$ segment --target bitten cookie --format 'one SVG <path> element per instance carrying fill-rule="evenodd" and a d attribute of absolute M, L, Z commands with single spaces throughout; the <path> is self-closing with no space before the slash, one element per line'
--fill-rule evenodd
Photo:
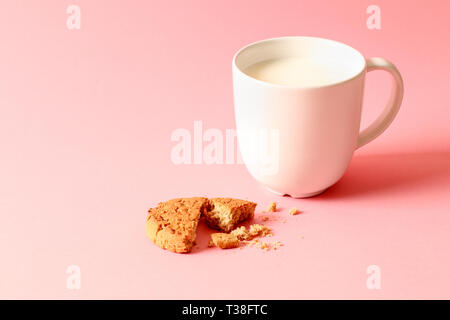
<path fill-rule="evenodd" d="M 209 210 L 204 213 L 205 222 L 212 228 L 228 232 L 232 230 L 240 223 L 248 219 L 253 218 L 255 209 L 257 204 L 249 201 L 229 198 L 214 198 L 209 200 Z"/>
<path fill-rule="evenodd" d="M 190 252 L 194 244 L 196 237 L 196 233 L 198 222 L 202 214 L 205 214 L 209 205 L 208 198 L 195 197 L 193 198 L 183 198 L 173 199 L 165 202 L 159 203 L 157 207 L 149 209 L 146 224 L 146 235 L 150 240 L 160 247 L 178 253 L 186 253 Z"/>

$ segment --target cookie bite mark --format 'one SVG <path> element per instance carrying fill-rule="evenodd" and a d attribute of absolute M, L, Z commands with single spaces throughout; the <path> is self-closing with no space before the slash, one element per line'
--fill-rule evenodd
<path fill-rule="evenodd" d="M 209 200 L 209 208 L 204 215 L 205 221 L 209 227 L 220 230 L 225 232 L 229 232 L 235 228 L 238 224 L 247 220 L 253 218 L 255 209 L 257 204 L 249 201 L 229 198 L 214 198 Z"/>

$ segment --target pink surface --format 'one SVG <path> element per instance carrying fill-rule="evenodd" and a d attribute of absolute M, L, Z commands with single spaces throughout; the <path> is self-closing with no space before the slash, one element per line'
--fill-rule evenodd
<path fill-rule="evenodd" d="M 368 1 L 77 1 L 2 1 L 0 5 L 0 298 L 274 298 L 450 298 L 450 200 L 450 142 L 448 82 L 450 75 L 448 32 L 450 1 L 376 1 L 381 10 L 382 30 L 367 30 L 366 24 Z M 249 42 L 282 35 L 309 35 L 330 38 L 352 45 L 367 56 L 382 56 L 396 63 L 405 80 L 405 99 L 397 119 L 383 135 L 357 152 L 344 178 L 320 197 L 301 200 L 278 197 L 263 190 L 249 175 L 243 165 L 174 165 L 170 159 L 172 131 L 185 127 L 192 133 L 194 120 L 202 120 L 205 128 L 234 128 L 231 81 L 231 58 L 235 51 Z M 189 255 L 177 255 L 157 248 L 144 237 L 144 224 L 147 208 L 169 198 L 194 195 L 233 196 L 258 201 L 257 213 L 274 200 L 280 203 L 279 221 L 271 222 L 276 237 L 286 245 L 277 251 L 265 252 L 254 248 L 226 251 L 206 248 L 208 229 L 200 227 L 199 248 Z M 368 75 L 363 124 L 367 125 L 381 110 L 387 98 L 388 75 L 374 72 Z M 81 30 L 66 29 L 66 8 L 70 3 L 81 6 Z M 82 277 L 81 290 L 66 289 L 67 266 L 80 265 Z M 369 290 L 366 286 L 368 265 L 381 267 L 381 290 Z M 305 212 L 292 218 L 286 212 L 293 205 Z"/>

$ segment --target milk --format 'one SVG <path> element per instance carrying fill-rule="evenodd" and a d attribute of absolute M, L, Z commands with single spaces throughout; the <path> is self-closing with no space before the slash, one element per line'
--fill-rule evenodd
<path fill-rule="evenodd" d="M 280 85 L 300 87 L 311 87 L 328 85 L 334 83 L 340 82 L 343 78 L 343 74 L 345 74 L 345 63 L 340 63 L 334 60 L 324 60 L 313 58 L 291 57 L 267 60 L 253 64 L 243 70 L 248 75 L 262 81 Z"/>

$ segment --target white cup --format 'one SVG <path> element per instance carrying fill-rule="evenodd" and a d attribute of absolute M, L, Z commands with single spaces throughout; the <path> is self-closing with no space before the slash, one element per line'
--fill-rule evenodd
<path fill-rule="evenodd" d="M 252 43 L 238 51 L 233 58 L 233 81 L 234 99 L 237 133 L 242 158 L 252 176 L 272 192 L 297 198 L 310 197 L 321 193 L 340 179 L 349 165 L 354 151 L 377 137 L 391 124 L 399 109 L 403 95 L 403 82 L 400 74 L 393 64 L 382 58 L 364 58 L 362 54 L 349 46 L 335 41 L 312 37 L 282 37 Z M 345 62 L 346 70 L 336 83 L 317 86 L 286 86 L 261 81 L 248 75 L 243 71 L 249 66 L 262 61 L 287 57 L 303 57 L 309 59 L 325 59 Z M 367 72 L 378 69 L 388 71 L 394 80 L 390 98 L 382 114 L 367 128 L 360 133 L 360 125 L 365 76 Z"/>

